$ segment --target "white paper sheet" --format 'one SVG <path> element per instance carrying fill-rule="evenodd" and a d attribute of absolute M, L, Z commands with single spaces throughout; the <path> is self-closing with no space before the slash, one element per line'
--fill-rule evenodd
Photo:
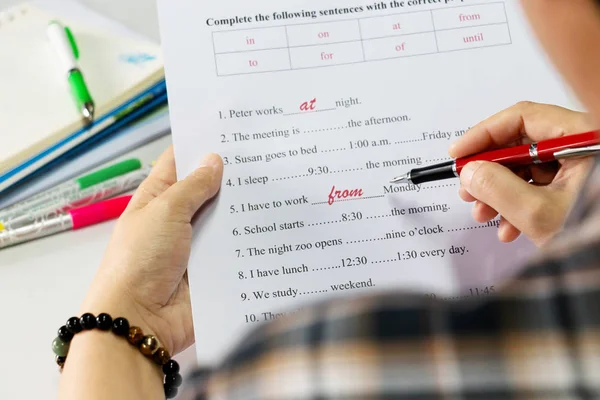
<path fill-rule="evenodd" d="M 479 225 L 470 217 L 471 206 L 458 199 L 458 179 L 407 187 L 391 185 L 388 180 L 412 168 L 446 160 L 448 145 L 475 123 L 519 101 L 526 100 L 573 106 L 567 91 L 537 47 L 515 1 L 397 1 L 372 3 L 357 1 L 258 1 L 198 2 L 194 0 L 162 0 L 159 6 L 178 172 L 181 179 L 193 170 L 207 151 L 219 152 L 227 162 L 222 192 L 197 221 L 189 270 L 199 362 L 214 362 L 250 328 L 318 300 L 335 296 L 359 295 L 385 289 L 404 289 L 446 296 L 486 295 L 499 280 L 511 274 L 533 249 L 525 239 L 509 245 L 498 243 L 496 222 Z"/>

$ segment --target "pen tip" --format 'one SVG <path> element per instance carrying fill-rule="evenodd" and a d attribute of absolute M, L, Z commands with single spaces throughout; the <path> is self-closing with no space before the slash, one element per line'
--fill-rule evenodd
<path fill-rule="evenodd" d="M 82 113 L 85 119 L 88 123 L 92 122 L 94 118 L 94 105 L 90 103 L 85 103 L 82 109 Z"/>
<path fill-rule="evenodd" d="M 390 182 L 391 183 L 398 184 L 403 183 L 407 183 L 409 180 L 408 174 L 406 175 L 400 176 L 392 179 Z"/>

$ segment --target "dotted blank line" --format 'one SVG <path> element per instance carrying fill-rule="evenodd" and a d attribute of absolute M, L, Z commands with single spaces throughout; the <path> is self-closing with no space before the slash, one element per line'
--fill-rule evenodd
<path fill-rule="evenodd" d="M 307 295 L 323 293 L 327 293 L 329 291 L 327 290 L 320 290 L 322 291 L 318 291 L 304 292 L 300 294 L 302 295 Z"/>
<path fill-rule="evenodd" d="M 313 272 L 320 271 L 335 269 L 338 269 L 343 267 L 341 266 L 335 266 L 331 267 L 327 267 L 319 268 L 312 269 Z"/>
<path fill-rule="evenodd" d="M 308 130 L 303 131 L 303 133 L 307 134 L 310 133 L 315 133 L 329 131 L 337 130 L 341 130 L 347 128 L 344 126 L 339 126 L 341 127 L 324 128 L 320 129 Z"/>
<path fill-rule="evenodd" d="M 439 162 L 446 161 L 450 161 L 453 159 L 446 157 L 445 158 L 441 158 L 433 159 L 427 161 L 428 163 Z"/>
<path fill-rule="evenodd" d="M 458 300 L 469 299 L 473 297 L 474 296 L 467 295 L 463 295 L 465 296 L 447 297 L 441 297 L 440 300 Z"/>
<path fill-rule="evenodd" d="M 345 151 L 348 149 L 346 148 L 337 148 L 339 149 L 322 150 L 319 152 L 324 153 L 329 153 L 334 152 Z"/>
<path fill-rule="evenodd" d="M 339 220 L 335 221 L 330 221 L 326 222 L 312 223 L 307 225 L 308 227 L 315 226 L 323 225 L 334 224 L 343 222 L 345 221 Z"/>
<path fill-rule="evenodd" d="M 419 142 L 425 141 L 425 139 L 412 139 L 414 140 L 397 141 L 393 144 L 399 145 L 397 144 L 403 144 Z"/>
<path fill-rule="evenodd" d="M 335 171 L 330 172 L 331 174 L 342 173 L 348 172 L 361 171 L 365 169 L 363 168 L 356 168 L 352 169 L 348 169 Z"/>
<path fill-rule="evenodd" d="M 307 177 L 311 175 L 307 174 L 303 174 L 305 175 L 301 175 L 286 177 L 278 178 L 274 178 L 273 181 L 279 181 L 284 180 L 295 179 L 303 177 Z"/>
<path fill-rule="evenodd" d="M 376 241 L 389 240 L 386 238 L 375 238 L 371 239 L 367 239 L 351 241 L 347 241 L 346 244 L 350 244 L 363 243 Z"/>
<path fill-rule="evenodd" d="M 378 261 L 372 261 L 371 264 L 375 264 L 388 263 L 400 261 L 397 258 L 395 259 L 384 260 Z"/>
<path fill-rule="evenodd" d="M 422 190 L 427 190 L 440 188 L 457 187 L 457 185 L 455 184 L 447 184 L 443 185 L 439 185 L 423 187 L 422 186 Z"/>
<path fill-rule="evenodd" d="M 386 218 L 391 217 L 394 215 L 392 214 L 385 214 L 387 215 L 373 216 L 367 217 L 367 219 L 373 219 Z"/>
<path fill-rule="evenodd" d="M 482 226 L 466 227 L 462 228 L 450 229 L 446 231 L 449 232 L 467 231 L 471 230 L 482 229 L 487 228 L 496 227 L 495 225 L 487 226 L 489 225 L 484 225 Z"/>

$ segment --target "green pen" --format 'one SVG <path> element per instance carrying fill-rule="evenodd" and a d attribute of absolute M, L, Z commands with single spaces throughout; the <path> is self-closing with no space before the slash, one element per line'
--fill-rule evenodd
<path fill-rule="evenodd" d="M 82 197 L 86 197 L 93 193 L 95 199 L 104 193 L 106 188 L 101 187 L 104 182 L 108 182 L 116 178 L 142 169 L 142 162 L 138 159 L 128 159 L 123 161 L 99 170 L 81 177 L 75 180 L 67 182 L 33 196 L 24 201 L 4 209 L 0 213 L 0 221 L 5 222 L 19 216 L 29 213 L 33 210 L 52 205 L 62 209 L 75 201 L 81 201 Z"/>
<path fill-rule="evenodd" d="M 63 26 L 59 21 L 51 21 L 48 26 L 48 34 L 50 41 L 55 49 L 61 64 L 65 68 L 72 96 L 78 109 L 82 114 L 86 123 L 91 123 L 94 118 L 95 105 L 82 73 L 78 65 L 79 51 L 74 37 L 70 29 Z"/>

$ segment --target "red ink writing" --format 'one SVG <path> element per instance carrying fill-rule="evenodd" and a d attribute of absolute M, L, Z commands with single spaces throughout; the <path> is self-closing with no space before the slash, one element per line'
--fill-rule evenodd
<path fill-rule="evenodd" d="M 394 23 L 392 29 L 395 30 L 399 30 L 401 29 L 401 25 L 398 23 Z"/>
<path fill-rule="evenodd" d="M 329 38 L 329 32 L 319 32 L 318 34 L 318 38 L 322 39 L 327 38 Z"/>
<path fill-rule="evenodd" d="M 484 40 L 483 32 L 478 34 L 473 36 L 468 36 L 463 38 L 463 39 L 465 43 L 473 43 L 485 41 Z"/>
<path fill-rule="evenodd" d="M 321 55 L 321 59 L 324 60 L 331 60 L 333 57 L 333 53 L 328 53 L 322 52 Z"/>
<path fill-rule="evenodd" d="M 249 65 L 252 67 L 256 67 L 258 65 L 258 61 L 256 60 L 249 60 Z"/>
<path fill-rule="evenodd" d="M 303 111 L 308 111 L 315 110 L 315 104 L 317 100 L 316 98 L 315 98 L 310 101 L 305 102 L 300 105 L 300 110 Z"/>
<path fill-rule="evenodd" d="M 402 45 L 397 45 L 395 48 L 396 51 L 398 52 L 405 51 L 405 43 L 400 44 Z"/>
<path fill-rule="evenodd" d="M 255 39 L 253 38 L 246 37 L 246 44 L 250 45 L 254 45 L 255 43 Z"/>
<path fill-rule="evenodd" d="M 337 200 L 349 199 L 363 197 L 363 189 L 343 190 L 336 190 L 335 186 L 333 186 L 329 195 L 328 204 L 331 205 Z"/>
<path fill-rule="evenodd" d="M 459 20 L 460 22 L 471 21 L 477 21 L 481 19 L 481 18 L 480 14 L 470 14 L 466 15 L 464 14 L 460 14 L 459 16 Z"/>

